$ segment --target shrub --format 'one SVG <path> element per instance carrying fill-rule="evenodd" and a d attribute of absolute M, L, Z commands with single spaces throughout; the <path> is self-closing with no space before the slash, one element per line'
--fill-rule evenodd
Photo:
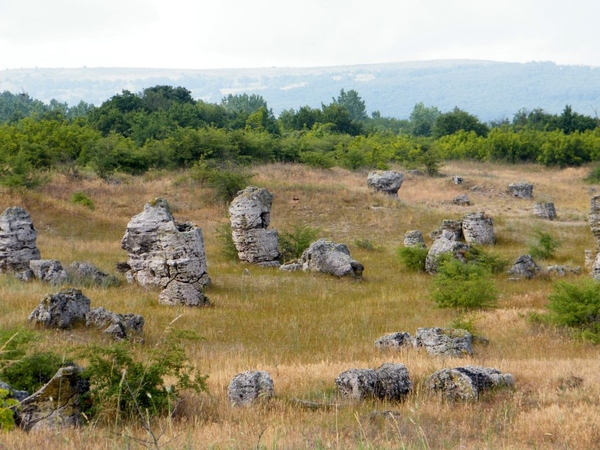
<path fill-rule="evenodd" d="M 228 260 L 238 260 L 238 251 L 233 240 L 232 235 L 232 229 L 230 223 L 225 223 L 216 227 L 216 233 L 218 241 L 221 243 L 221 249 L 220 253 Z"/>
<path fill-rule="evenodd" d="M 442 261 L 438 266 L 438 272 L 433 282 L 431 296 L 439 308 L 454 308 L 464 310 L 494 307 L 497 302 L 498 294 L 489 269 L 482 265 L 475 263 L 463 263 L 453 258 L 449 258 Z"/>
<path fill-rule="evenodd" d="M 412 272 L 424 272 L 425 268 L 426 258 L 428 253 L 428 249 L 423 247 L 399 247 L 396 252 L 396 254 L 402 265 L 408 270 Z"/>
<path fill-rule="evenodd" d="M 556 251 L 560 246 L 562 242 L 548 233 L 536 228 L 533 231 L 533 236 L 529 248 L 529 254 L 535 259 L 548 259 L 554 256 Z"/>
<path fill-rule="evenodd" d="M 219 167 L 208 164 L 203 158 L 195 164 L 191 171 L 191 178 L 213 189 L 215 200 L 225 202 L 231 202 L 236 196 L 239 191 L 247 187 L 250 183 L 254 175 L 250 173 L 244 168 L 231 165 L 231 164 Z"/>
<path fill-rule="evenodd" d="M 83 192 L 79 191 L 74 193 L 73 193 L 71 197 L 70 202 L 74 204 L 78 204 L 86 207 L 94 211 L 95 207 L 93 200 L 86 194 Z"/>
<path fill-rule="evenodd" d="M 14 414 L 11 408 L 18 405 L 20 403 L 16 400 L 11 398 L 7 398 L 11 392 L 5 389 L 0 389 L 0 429 L 7 431 L 12 430 L 15 426 Z"/>
<path fill-rule="evenodd" d="M 310 226 L 295 224 L 291 231 L 284 231 L 280 233 L 279 238 L 280 255 L 284 263 L 300 258 L 303 252 L 309 247 L 311 243 L 315 241 L 320 229 L 309 227 Z"/>
<path fill-rule="evenodd" d="M 44 352 L 34 353 L 21 359 L 6 367 L 0 372 L 0 379 L 8 384 L 14 389 L 21 390 L 25 390 L 31 394 L 38 390 L 45 384 L 52 379 L 60 367 L 62 367 L 64 362 L 62 358 L 54 353 Z"/>
<path fill-rule="evenodd" d="M 465 255 L 467 262 L 477 264 L 486 268 L 493 274 L 497 274 L 504 273 L 508 266 L 509 261 L 504 258 L 500 255 L 483 249 L 482 247 L 472 246 Z"/>
<path fill-rule="evenodd" d="M 591 169 L 587 177 L 584 178 L 584 181 L 591 184 L 600 184 L 600 165 L 597 165 Z"/>
<path fill-rule="evenodd" d="M 0 370 L 3 370 L 7 367 L 16 362 L 26 353 L 25 346 L 28 343 L 34 338 L 35 334 L 29 330 L 21 329 L 6 329 L 4 330 L 0 330 Z"/>
<path fill-rule="evenodd" d="M 550 313 L 548 318 L 550 322 L 558 325 L 565 326 L 575 329 L 582 338 L 596 343 L 600 343 L 600 284 L 593 280 L 588 280 L 578 285 L 561 282 L 557 282 L 554 286 L 553 292 L 548 297 L 549 302 L 548 307 Z"/>
<path fill-rule="evenodd" d="M 368 238 L 358 238 L 354 240 L 354 244 L 359 248 L 370 251 L 378 251 L 382 248 L 370 239 Z"/>

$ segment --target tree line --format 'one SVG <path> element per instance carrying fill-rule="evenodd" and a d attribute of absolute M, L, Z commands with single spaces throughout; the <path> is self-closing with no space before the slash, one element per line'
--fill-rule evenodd
<path fill-rule="evenodd" d="M 140 174 L 152 169 L 175 169 L 192 167 L 200 162 L 217 167 L 224 165 L 244 165 L 276 161 L 299 162 L 323 168 L 339 166 L 354 170 L 362 168 L 386 168 L 391 163 L 399 163 L 408 168 L 422 168 L 433 173 L 442 160 L 463 159 L 516 163 L 527 162 L 563 166 L 579 165 L 600 159 L 600 135 L 598 118 L 577 114 L 567 104 L 561 114 L 549 114 L 540 109 L 518 111 L 513 118 L 483 124 L 476 116 L 457 108 L 447 112 L 418 102 L 407 119 L 384 117 L 377 111 L 367 114 L 365 103 L 355 90 L 341 90 L 338 96 L 316 108 L 306 106 L 282 111 L 276 118 L 263 97 L 255 94 L 228 94 L 217 104 L 196 100 L 187 88 L 158 85 L 136 93 L 125 90 L 97 106 L 81 102 L 73 107 L 55 100 L 47 104 L 26 95 L 3 92 L 0 96 L 0 183 L 6 186 L 34 186 L 45 171 L 90 169 L 105 179 L 117 172 Z"/>

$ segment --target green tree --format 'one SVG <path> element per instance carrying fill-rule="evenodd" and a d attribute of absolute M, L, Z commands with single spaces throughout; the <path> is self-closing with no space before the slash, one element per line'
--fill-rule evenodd
<path fill-rule="evenodd" d="M 365 103 L 359 95 L 357 91 L 351 89 L 347 92 L 342 88 L 337 98 L 333 98 L 333 103 L 342 106 L 348 110 L 350 119 L 357 122 L 365 121 L 368 117 L 366 111 L 366 107 Z"/>
<path fill-rule="evenodd" d="M 423 102 L 419 102 L 414 107 L 409 119 L 410 133 L 415 136 L 423 136 L 427 137 L 431 136 L 434 125 L 437 119 L 442 114 L 437 107 L 426 107 Z"/>
<path fill-rule="evenodd" d="M 478 136 L 486 136 L 489 130 L 486 124 L 480 122 L 478 118 L 456 107 L 451 112 L 440 114 L 437 118 L 433 127 L 432 132 L 433 137 L 437 139 L 443 136 L 450 135 L 462 130 L 467 132 L 471 131 L 475 132 Z"/>

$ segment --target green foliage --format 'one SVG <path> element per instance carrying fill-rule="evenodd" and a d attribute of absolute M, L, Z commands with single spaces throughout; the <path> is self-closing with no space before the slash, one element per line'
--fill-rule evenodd
<path fill-rule="evenodd" d="M 583 180 L 587 182 L 587 183 L 596 184 L 600 184 L 600 165 L 597 165 L 592 168 L 588 174 L 588 176 Z"/>
<path fill-rule="evenodd" d="M 382 248 L 381 247 L 375 243 L 375 242 L 368 238 L 358 238 L 354 240 L 354 245 L 362 249 L 370 251 L 378 251 Z"/>
<path fill-rule="evenodd" d="M 53 353 L 45 352 L 38 352 L 22 358 L 10 365 L 4 368 L 0 372 L 0 379 L 10 385 L 13 389 L 22 390 L 32 393 L 36 391 L 49 381 L 64 364 L 63 358 Z"/>
<path fill-rule="evenodd" d="M 311 243 L 315 241 L 317 236 L 320 231 L 318 228 L 313 228 L 306 225 L 297 224 L 289 231 L 283 231 L 279 233 L 279 241 L 280 253 L 283 263 L 288 262 L 299 258 L 305 250 L 309 247 Z"/>
<path fill-rule="evenodd" d="M 474 317 L 470 316 L 460 315 L 449 322 L 448 327 L 450 328 L 466 330 L 473 335 L 475 334 L 475 330 Z"/>
<path fill-rule="evenodd" d="M 334 167 L 335 163 L 332 157 L 326 154 L 316 151 L 304 151 L 299 154 L 299 158 L 301 162 L 309 166 L 324 169 L 328 169 Z"/>
<path fill-rule="evenodd" d="M 191 389 L 197 392 L 206 390 L 205 377 L 197 375 L 192 364 L 187 359 L 183 344 L 183 339 L 198 339 L 193 333 L 179 333 L 168 336 L 144 356 L 143 360 L 138 360 L 133 357 L 133 350 L 129 342 L 121 342 L 108 346 L 91 345 L 81 350 L 79 356 L 89 361 L 83 375 L 89 379 L 93 406 L 89 412 L 92 416 L 107 419 L 123 418 L 128 419 L 141 419 L 164 414 L 170 411 L 182 390 Z M 174 381 L 172 385 L 167 385 L 167 379 Z"/>
<path fill-rule="evenodd" d="M 535 259 L 550 259 L 555 255 L 556 251 L 562 244 L 560 240 L 549 233 L 545 232 L 538 228 L 534 228 L 533 234 L 529 248 L 529 254 Z"/>
<path fill-rule="evenodd" d="M 34 339 L 35 335 L 32 331 L 24 329 L 6 329 L 4 330 L 0 330 L 0 370 L 1 370 L 18 361 L 26 352 L 25 346 Z"/>
<path fill-rule="evenodd" d="M 73 193 L 70 199 L 70 202 L 74 204 L 78 204 L 86 207 L 92 210 L 96 209 L 95 208 L 95 205 L 93 201 L 88 195 L 81 191 L 76 191 L 78 192 Z"/>
<path fill-rule="evenodd" d="M 549 320 L 553 323 L 572 328 L 584 339 L 596 343 L 600 343 L 600 284 L 594 280 L 586 280 L 576 285 L 563 282 L 557 282 L 554 286 L 553 292 L 548 297 Z"/>
<path fill-rule="evenodd" d="M 333 98 L 333 102 L 340 105 L 344 107 L 348 110 L 351 120 L 356 121 L 363 121 L 367 119 L 366 106 L 364 100 L 362 100 L 357 91 L 352 89 L 346 92 L 344 89 L 341 89 L 340 93 L 337 98 Z"/>
<path fill-rule="evenodd" d="M 217 166 L 213 163 L 210 163 L 203 159 L 195 163 L 191 171 L 191 178 L 214 190 L 214 196 L 215 200 L 223 202 L 231 202 L 236 196 L 239 191 L 247 187 L 250 183 L 254 175 L 248 172 L 245 168 L 228 164 L 221 166 Z"/>
<path fill-rule="evenodd" d="M 232 231 L 231 224 L 228 222 L 220 225 L 216 228 L 216 232 L 217 240 L 221 243 L 221 248 L 220 252 L 226 259 L 234 261 L 238 261 L 238 251 L 233 240 L 232 235 Z"/>
<path fill-rule="evenodd" d="M 412 272 L 425 272 L 426 262 L 426 258 L 428 253 L 428 249 L 424 247 L 413 246 L 409 247 L 397 247 L 396 254 L 402 265 L 408 270 Z"/>
<path fill-rule="evenodd" d="M 0 428 L 4 431 L 9 431 L 15 428 L 14 414 L 11 408 L 16 406 L 20 403 L 16 400 L 8 397 L 10 396 L 10 392 L 5 389 L 0 389 Z"/>
<path fill-rule="evenodd" d="M 463 263 L 453 258 L 449 258 L 438 265 L 438 272 L 433 282 L 431 296 L 439 308 L 453 308 L 461 310 L 488 308 L 494 307 L 498 299 L 498 293 L 490 272 L 485 266 L 475 263 Z"/>
<path fill-rule="evenodd" d="M 495 274 L 500 274 L 505 272 L 510 262 L 505 258 L 498 254 L 484 249 L 478 246 L 472 246 L 465 255 L 465 257 L 468 263 L 477 264 L 484 267 L 492 273 Z"/>
<path fill-rule="evenodd" d="M 473 131 L 479 136 L 486 136 L 489 130 L 486 124 L 480 122 L 478 118 L 456 107 L 453 110 L 447 113 L 440 114 L 436 119 L 432 131 L 433 138 L 440 138 L 440 137 L 453 134 L 461 130 L 468 132 Z"/>

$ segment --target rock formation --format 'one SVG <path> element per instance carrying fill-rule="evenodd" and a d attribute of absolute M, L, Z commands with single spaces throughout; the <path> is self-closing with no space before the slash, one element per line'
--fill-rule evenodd
<path fill-rule="evenodd" d="M 441 235 L 436 239 L 430 248 L 426 258 L 426 271 L 431 274 L 437 273 L 437 267 L 440 256 L 445 254 L 449 254 L 460 261 L 465 262 L 465 253 L 469 250 L 469 246 L 466 244 L 455 240 L 456 234 L 450 231 L 443 231 Z"/>
<path fill-rule="evenodd" d="M 126 274 L 128 282 L 135 282 L 145 287 L 158 287 L 162 289 L 158 303 L 170 305 L 200 306 L 209 304 L 208 298 L 204 295 L 204 288 L 210 283 L 207 268 L 202 231 L 190 222 L 176 224 L 165 199 L 159 198 L 146 204 L 143 212 L 133 217 L 127 225 L 127 230 L 121 242 L 122 248 L 128 252 L 128 264 L 130 269 Z"/>
<path fill-rule="evenodd" d="M 350 369 L 336 376 L 335 383 L 341 395 L 346 398 L 358 401 L 361 401 L 367 398 L 375 396 L 375 384 L 377 379 L 375 370 L 371 369 Z"/>
<path fill-rule="evenodd" d="M 272 196 L 266 189 L 250 186 L 239 192 L 237 197 L 233 200 L 229 208 L 232 236 L 240 260 L 262 266 L 279 266 L 278 235 L 276 230 L 267 230 L 270 223 L 270 214 L 272 203 Z"/>
<path fill-rule="evenodd" d="M 463 206 L 469 206 L 471 205 L 469 197 L 465 194 L 461 194 L 453 198 L 452 203 L 456 205 Z"/>
<path fill-rule="evenodd" d="M 40 253 L 36 245 L 37 233 L 34 227 L 29 213 L 20 207 L 9 207 L 0 216 L 0 273 L 8 273 L 12 272 L 17 273 L 23 271 L 28 270 L 30 261 L 40 259 Z"/>
<path fill-rule="evenodd" d="M 472 245 L 493 245 L 495 242 L 495 237 L 492 218 L 483 212 L 478 212 L 465 215 L 462 220 L 462 231 L 467 244 Z"/>
<path fill-rule="evenodd" d="M 384 349 L 388 348 L 397 350 L 403 347 L 412 346 L 413 342 L 412 338 L 410 334 L 405 332 L 395 332 L 397 333 L 392 333 L 382 336 L 375 341 L 375 346 L 380 349 Z"/>
<path fill-rule="evenodd" d="M 86 315 L 90 310 L 90 299 L 83 295 L 81 291 L 77 289 L 65 289 L 55 294 L 48 294 L 42 298 L 39 305 L 35 308 L 29 316 L 28 320 L 36 324 L 40 324 L 48 328 L 69 328 L 75 326 L 79 323 L 85 323 L 86 319 Z"/>
<path fill-rule="evenodd" d="M 414 344 L 416 348 L 424 347 L 428 354 L 435 356 L 461 357 L 472 354 L 472 336 L 468 331 L 460 329 L 424 328 L 418 328 L 416 334 Z"/>
<path fill-rule="evenodd" d="M 422 233 L 418 230 L 410 230 L 405 233 L 404 238 L 404 247 L 418 247 L 425 248 L 426 246 Z"/>
<path fill-rule="evenodd" d="M 346 398 L 358 401 L 361 401 L 372 397 L 384 400 L 395 401 L 403 400 L 408 394 L 412 388 L 412 383 L 410 380 L 408 371 L 403 364 L 385 363 L 375 370 L 371 369 L 350 369 L 342 373 L 335 379 L 335 383 L 341 395 Z"/>
<path fill-rule="evenodd" d="M 441 236 L 444 231 L 448 231 L 454 235 L 451 239 L 457 241 L 463 240 L 462 222 L 457 220 L 444 219 L 440 228 L 430 233 L 430 238 L 434 240 Z"/>
<path fill-rule="evenodd" d="M 367 186 L 376 192 L 381 192 L 394 197 L 398 197 L 398 191 L 402 185 L 404 176 L 403 173 L 394 171 L 373 171 L 368 174 L 367 181 Z"/>
<path fill-rule="evenodd" d="M 433 394 L 439 395 L 443 398 L 456 401 L 471 401 L 478 400 L 480 395 L 485 392 L 500 388 L 514 386 L 514 377 L 510 374 L 504 374 L 497 369 L 484 367 L 469 366 L 450 369 L 443 369 L 432 374 L 426 383 L 427 389 Z"/>
<path fill-rule="evenodd" d="M 530 254 L 519 256 L 513 265 L 507 272 L 511 276 L 518 278 L 522 278 L 531 279 L 539 273 L 541 269 L 535 262 L 531 256 Z"/>
<path fill-rule="evenodd" d="M 555 208 L 554 203 L 550 202 L 543 203 L 539 202 L 534 203 L 533 212 L 534 216 L 539 217 L 545 219 L 552 220 L 556 219 L 557 216 Z"/>
<path fill-rule="evenodd" d="M 231 381 L 228 387 L 228 397 L 231 404 L 235 406 L 243 406 L 248 405 L 260 399 L 268 400 L 272 397 L 274 390 L 274 384 L 268 372 L 262 371 L 248 371 L 236 375 Z"/>
<path fill-rule="evenodd" d="M 91 263 L 87 262 L 74 261 L 67 269 L 68 281 L 76 285 L 97 286 L 104 286 L 115 285 L 119 282 L 115 276 L 104 273 Z"/>
<path fill-rule="evenodd" d="M 529 199 L 533 198 L 533 185 L 529 183 L 525 182 L 520 182 L 516 183 L 512 183 L 508 185 L 508 192 L 511 196 L 524 199 Z"/>
<path fill-rule="evenodd" d="M 34 277 L 41 281 L 54 285 L 59 285 L 65 283 L 67 280 L 67 274 L 59 260 L 43 260 L 39 259 L 30 261 L 29 265 Z"/>
<path fill-rule="evenodd" d="M 86 315 L 86 326 L 102 329 L 104 333 L 110 334 L 116 339 L 124 339 L 129 336 L 142 333 L 145 320 L 141 315 L 131 314 L 117 314 L 107 310 L 101 306 L 90 310 Z"/>

